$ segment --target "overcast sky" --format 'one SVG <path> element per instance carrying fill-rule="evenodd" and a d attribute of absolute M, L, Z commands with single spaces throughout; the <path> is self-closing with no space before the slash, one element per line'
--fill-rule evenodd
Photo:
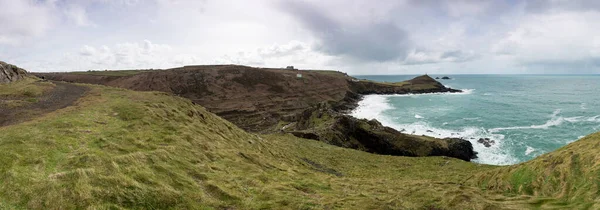
<path fill-rule="evenodd" d="M 505 1 L 465 0 L 445 1 L 423 0 L 175 0 L 0 0 L 0 60 L 15 64 L 31 71 L 65 71 L 99 69 L 166 68 L 197 64 L 237 64 L 261 67 L 284 67 L 290 64 L 302 69 L 333 69 L 355 74 L 391 74 L 514 73 L 600 73 L 600 1 L 555 0 Z"/>

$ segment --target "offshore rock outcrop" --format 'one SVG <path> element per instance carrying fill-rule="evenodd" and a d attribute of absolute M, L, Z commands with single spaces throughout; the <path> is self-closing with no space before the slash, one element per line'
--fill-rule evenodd
<path fill-rule="evenodd" d="M 14 65 L 8 64 L 4 62 L 0 61 L 0 84 L 8 83 L 16 81 L 23 78 L 27 75 L 27 71 L 18 67 Z"/>
<path fill-rule="evenodd" d="M 331 109 L 328 104 L 323 103 L 305 111 L 298 117 L 298 121 L 282 129 L 283 132 L 290 133 L 298 137 L 312 139 L 321 141 L 337 146 L 355 149 L 378 154 L 402 156 L 445 156 L 457 158 L 467 161 L 476 158 L 476 152 L 474 152 L 472 145 L 469 141 L 456 138 L 439 139 L 430 137 L 405 134 L 398 131 L 392 128 L 384 126 L 376 120 L 358 119 L 354 117 L 342 114 Z"/>

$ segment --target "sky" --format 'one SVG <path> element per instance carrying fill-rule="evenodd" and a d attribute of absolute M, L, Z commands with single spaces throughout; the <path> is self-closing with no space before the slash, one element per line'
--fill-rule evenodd
<path fill-rule="evenodd" d="M 115 69 L 157 69 L 178 67 L 186 65 L 221 64 L 235 64 L 259 67 L 283 67 L 291 65 L 301 69 L 323 69 L 343 71 L 353 75 L 388 74 L 600 74 L 600 1 L 592 0 L 439 0 L 243 0 L 0 0 L 0 60 L 14 64 L 33 72 L 77 71 Z"/>

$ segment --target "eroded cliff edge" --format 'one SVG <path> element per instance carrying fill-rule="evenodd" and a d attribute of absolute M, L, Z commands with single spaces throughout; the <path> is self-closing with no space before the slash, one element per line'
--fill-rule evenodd
<path fill-rule="evenodd" d="M 384 83 L 357 79 L 337 71 L 307 71 L 303 70 L 256 68 L 234 65 L 208 65 L 206 66 L 189 66 L 165 70 L 130 72 L 123 72 L 121 76 L 116 72 L 48 73 L 36 73 L 37 76 L 52 80 L 98 84 L 143 91 L 163 91 L 187 98 L 248 131 L 261 133 L 286 132 L 302 137 L 322 141 L 339 146 L 381 154 L 411 156 L 425 156 L 438 155 L 454 157 L 468 161 L 476 156 L 469 141 L 458 139 L 440 139 L 404 134 L 382 125 L 378 122 L 358 119 L 342 114 L 356 107 L 362 94 L 395 94 L 449 92 L 461 92 L 447 87 L 426 75 L 402 82 L 392 83 Z M 325 111 L 328 118 L 306 118 L 315 115 L 324 116 Z"/>

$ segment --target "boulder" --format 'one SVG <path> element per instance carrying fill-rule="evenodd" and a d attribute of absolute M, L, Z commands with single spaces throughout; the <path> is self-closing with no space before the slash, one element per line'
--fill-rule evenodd
<path fill-rule="evenodd" d="M 486 147 L 490 147 L 495 144 L 495 141 L 488 138 L 479 138 L 477 142 L 482 144 Z"/>
<path fill-rule="evenodd" d="M 0 61 L 0 84 L 13 82 L 23 78 L 28 74 L 25 70 L 13 65 Z"/>

